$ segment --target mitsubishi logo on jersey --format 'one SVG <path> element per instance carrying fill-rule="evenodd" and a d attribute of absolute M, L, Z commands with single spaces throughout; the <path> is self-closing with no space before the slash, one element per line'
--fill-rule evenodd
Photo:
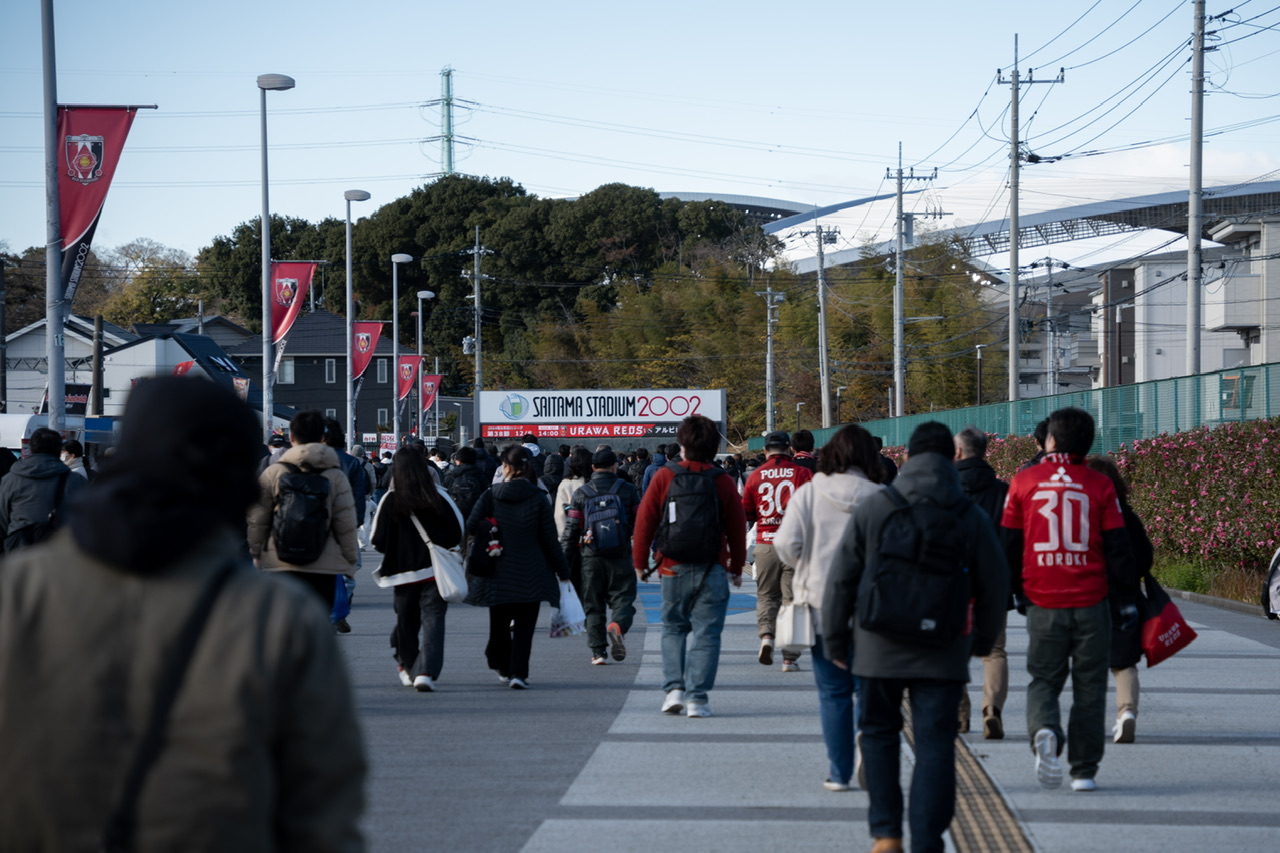
<path fill-rule="evenodd" d="M 1074 480 L 1068 475 L 1063 467 L 1059 467 L 1056 473 L 1050 477 L 1050 482 L 1074 483 Z"/>

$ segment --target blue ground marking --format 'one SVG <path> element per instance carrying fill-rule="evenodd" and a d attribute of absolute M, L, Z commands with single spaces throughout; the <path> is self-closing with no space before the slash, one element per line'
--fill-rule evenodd
<path fill-rule="evenodd" d="M 644 615 L 645 624 L 661 624 L 662 597 L 659 585 L 655 583 L 639 583 L 638 587 L 637 600 Z M 754 613 L 756 609 L 756 596 L 745 593 L 731 593 L 728 608 L 728 616 L 746 612 Z"/>

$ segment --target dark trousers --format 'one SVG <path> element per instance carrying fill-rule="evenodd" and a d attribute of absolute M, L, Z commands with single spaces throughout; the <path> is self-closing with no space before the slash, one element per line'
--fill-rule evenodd
<path fill-rule="evenodd" d="M 327 573 L 290 571 L 280 573 L 294 579 L 312 590 L 321 599 L 327 617 L 334 606 L 336 588 L 336 575 Z"/>
<path fill-rule="evenodd" d="M 433 579 L 425 582 L 405 584 L 394 587 L 394 607 L 397 619 L 391 638 L 397 662 L 413 676 L 426 675 L 435 680 L 442 671 L 445 631 L 445 618 L 448 605 L 440 595 Z"/>
<path fill-rule="evenodd" d="M 958 732 L 958 710 L 964 682 L 927 679 L 898 679 L 860 678 L 860 698 L 862 710 L 861 745 L 869 797 L 869 828 L 874 838 L 902 838 L 904 805 L 900 779 L 900 734 L 903 727 L 902 702 L 904 691 L 909 696 L 916 761 L 912 776 L 908 818 L 912 853 L 941 853 L 945 848 L 942 836 L 951 823 L 955 808 L 955 743 Z"/>
<path fill-rule="evenodd" d="M 489 667 L 505 677 L 528 679 L 532 642 L 541 602 L 536 601 L 495 605 L 489 608 L 490 630 L 485 652 Z"/>
<path fill-rule="evenodd" d="M 602 656 L 607 648 L 607 621 L 616 622 L 624 635 L 630 631 L 636 611 L 634 604 L 637 595 L 636 576 L 628 556 L 614 557 L 584 555 L 582 559 L 582 586 L 581 599 L 586 617 L 585 625 L 588 644 L 592 651 Z"/>

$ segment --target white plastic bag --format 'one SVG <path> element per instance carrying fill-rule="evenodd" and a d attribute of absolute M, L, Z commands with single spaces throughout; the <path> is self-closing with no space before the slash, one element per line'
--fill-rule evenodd
<path fill-rule="evenodd" d="M 554 638 L 585 633 L 585 612 L 579 599 L 571 583 L 567 581 L 560 581 L 560 607 L 553 612 L 550 629 L 550 636 Z"/>

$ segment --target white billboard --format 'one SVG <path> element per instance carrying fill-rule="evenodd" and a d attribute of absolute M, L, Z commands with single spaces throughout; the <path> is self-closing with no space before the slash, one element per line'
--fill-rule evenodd
<path fill-rule="evenodd" d="M 724 428 L 727 397 L 724 390 L 684 389 L 638 389 L 634 390 L 573 390 L 561 391 L 531 390 L 487 391 L 481 393 L 480 408 L 482 435 L 486 438 L 518 438 L 527 433 L 544 438 L 673 438 L 681 419 L 691 415 L 704 415 Z"/>

